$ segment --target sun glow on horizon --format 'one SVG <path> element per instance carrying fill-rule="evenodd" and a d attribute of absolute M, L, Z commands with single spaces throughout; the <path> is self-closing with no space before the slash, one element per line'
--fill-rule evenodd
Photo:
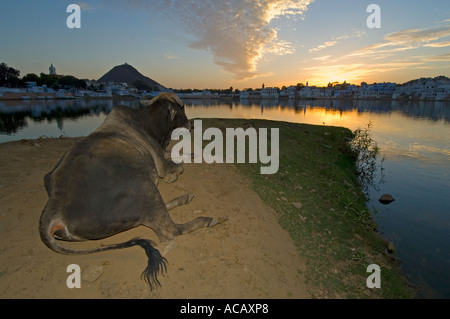
<path fill-rule="evenodd" d="M 450 18 L 450 2 L 443 0 L 425 4 L 417 0 L 380 1 L 382 25 L 381 29 L 371 29 L 366 25 L 367 13 L 365 4 L 354 5 L 354 0 L 332 1 L 297 0 L 239 1 L 169 1 L 131 1 L 121 0 L 110 2 L 88 0 L 82 3 L 82 27 L 75 31 L 66 27 L 67 3 L 61 2 L 24 0 L 19 2 L 6 2 L 1 6 L 5 16 L 0 21 L 0 29 L 11 30 L 4 34 L 3 45 L 0 49 L 1 62 L 21 71 L 21 75 L 46 73 L 50 62 L 54 63 L 60 73 L 83 79 L 98 79 L 114 66 L 127 61 L 142 73 L 168 88 L 179 89 L 233 89 L 260 88 L 263 82 L 266 87 L 286 87 L 308 82 L 309 86 L 324 87 L 333 82 L 354 84 L 388 82 L 402 83 L 423 77 L 449 76 L 450 72 Z M 38 36 L 32 32 L 38 24 L 40 32 Z M 30 59 L 28 48 L 33 48 L 33 59 Z"/>

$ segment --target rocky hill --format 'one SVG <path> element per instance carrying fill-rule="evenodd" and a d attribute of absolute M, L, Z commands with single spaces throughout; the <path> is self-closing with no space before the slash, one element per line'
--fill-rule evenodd
<path fill-rule="evenodd" d="M 126 63 L 121 65 L 116 66 L 96 81 L 101 82 L 109 82 L 126 83 L 133 86 L 137 87 L 138 89 L 155 90 L 160 90 L 165 88 L 165 87 L 152 79 L 143 75 L 139 71 L 129 64 Z"/>

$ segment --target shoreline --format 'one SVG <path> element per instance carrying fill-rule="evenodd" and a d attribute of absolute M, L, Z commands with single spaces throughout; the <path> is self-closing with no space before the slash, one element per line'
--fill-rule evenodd
<path fill-rule="evenodd" d="M 150 291 L 148 284 L 140 278 L 147 262 L 146 253 L 139 247 L 82 255 L 64 255 L 53 252 L 40 241 L 38 230 L 39 218 L 48 198 L 45 190 L 43 178 L 46 173 L 52 170 L 63 154 L 82 138 L 41 138 L 0 144 L 0 154 L 8 154 L 0 158 L 0 166 L 7 168 L 0 171 L 0 231 L 2 235 L 0 242 L 0 298 L 63 299 L 225 299 L 309 299 L 312 287 L 305 282 L 306 265 L 288 234 L 278 225 L 275 212 L 264 204 L 233 165 L 185 164 L 183 173 L 174 184 L 167 184 L 161 180 L 157 187 L 166 202 L 189 192 L 195 196 L 191 203 L 170 211 L 171 218 L 177 223 L 184 223 L 200 216 L 207 216 L 217 218 L 228 216 L 228 221 L 211 228 L 203 228 L 162 243 L 151 229 L 140 226 L 101 240 L 61 244 L 74 249 L 84 249 L 123 242 L 136 237 L 149 239 L 155 242 L 159 251 L 168 261 L 167 271 L 158 276 L 162 288 Z M 79 264 L 81 271 L 81 288 L 71 289 L 66 284 L 69 274 L 66 270 L 70 264 Z"/>
<path fill-rule="evenodd" d="M 64 93 L 64 95 L 58 95 L 55 93 L 51 93 L 41 92 L 37 93 L 29 92 L 6 92 L 0 95 L 0 101 L 15 101 L 19 100 L 23 101 L 34 100 L 57 100 L 74 99 L 76 98 L 72 95 L 68 93 Z"/>
<path fill-rule="evenodd" d="M 309 268 L 306 274 L 309 283 L 313 283 L 318 290 L 313 291 L 313 298 L 384 298 L 391 299 L 404 298 L 408 299 L 417 297 L 416 290 L 401 271 L 400 261 L 389 248 L 389 243 L 378 231 L 378 227 L 371 212 L 368 208 L 366 195 L 362 192 L 356 179 L 353 155 L 349 155 L 345 140 L 352 134 L 348 128 L 293 123 L 267 120 L 241 120 L 203 119 L 203 129 L 210 127 L 244 127 L 264 128 L 275 127 L 280 128 L 280 165 L 278 173 L 273 175 L 261 175 L 257 164 L 243 164 L 237 165 L 239 172 L 251 180 L 253 189 L 266 203 L 277 212 L 279 224 L 288 231 Z M 371 264 L 379 264 L 383 273 L 382 289 L 370 289 L 366 288 L 367 268 Z M 312 158 L 316 158 L 314 162 L 308 161 Z M 351 210 L 346 206 L 351 203 Z"/>
<path fill-rule="evenodd" d="M 271 97 L 261 97 L 239 98 L 239 95 L 233 96 L 205 95 L 207 96 L 197 95 L 188 95 L 178 94 L 183 100 L 230 100 L 243 102 L 248 101 L 270 101 L 287 100 L 291 101 L 308 100 L 320 101 L 321 100 L 352 101 L 388 101 L 411 102 L 437 102 L 450 103 L 450 99 L 439 100 L 414 98 L 393 98 L 389 97 L 375 98 L 363 97 L 365 98 L 353 97 L 297 97 L 293 98 L 286 96 L 282 96 L 277 98 Z M 35 93 L 25 92 L 21 93 L 13 92 L 7 92 L 0 95 L 0 101 L 22 101 L 55 100 L 71 100 L 75 99 L 96 100 L 112 100 L 117 99 L 138 100 L 142 99 L 131 96 L 93 97 L 84 96 L 82 97 L 75 96 L 69 93 L 66 93 L 62 96 L 52 93 Z"/>
<path fill-rule="evenodd" d="M 39 240 L 35 225 L 46 200 L 42 179 L 70 146 L 81 138 L 57 138 L 15 141 L 0 144 L 1 151 L 9 157 L 3 159 L 6 169 L 1 173 L 1 230 L 3 234 L 0 250 L 4 262 L 0 267 L 0 278 L 5 284 L 4 297 L 49 298 L 161 298 L 234 298 L 414 298 L 410 286 L 398 267 L 398 259 L 387 251 L 387 243 L 376 230 L 376 225 L 367 209 L 364 194 L 359 190 L 352 168 L 352 161 L 347 157 L 342 141 L 351 132 L 345 128 L 260 120 L 239 120 L 203 119 L 203 129 L 210 127 L 280 127 L 280 169 L 275 175 L 263 175 L 259 173 L 260 164 L 185 164 L 185 172 L 177 183 L 170 185 L 160 182 L 163 197 L 169 199 L 188 191 L 194 193 L 196 197 L 190 205 L 173 211 L 173 219 L 185 220 L 201 214 L 228 215 L 229 221 L 218 228 L 201 230 L 177 237 L 175 247 L 166 253 L 169 261 L 169 272 L 161 278 L 164 290 L 151 293 L 139 277 L 145 259 L 140 249 L 80 256 L 67 256 L 56 254 L 45 247 Z M 92 265 L 102 266 L 104 273 L 95 283 L 83 282 L 83 288 L 78 291 L 69 290 L 64 285 L 67 275 L 64 268 L 69 263 L 79 263 L 83 270 Z M 367 264 L 380 264 L 383 276 L 382 289 L 366 288 Z M 138 227 L 101 242 L 114 243 L 136 236 L 155 240 L 151 230 Z M 352 202 L 352 211 L 345 207 L 347 202 Z M 90 243 L 73 243 L 77 248 Z M 19 235 L 30 232 L 26 239 Z M 359 215 L 353 215 L 353 209 L 358 211 Z M 165 246 L 160 246 L 161 251 L 166 251 Z M 33 261 L 28 267 L 26 260 Z M 313 163 L 308 158 L 316 158 Z"/>

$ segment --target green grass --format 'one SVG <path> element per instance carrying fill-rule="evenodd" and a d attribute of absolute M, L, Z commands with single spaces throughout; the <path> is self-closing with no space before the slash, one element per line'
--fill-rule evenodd
<path fill-rule="evenodd" d="M 265 202 L 277 212 L 280 225 L 287 230 L 294 241 L 298 250 L 307 263 L 307 280 L 314 288 L 310 291 L 314 298 L 414 298 L 414 292 L 400 271 L 393 257 L 387 254 L 385 240 L 380 237 L 371 213 L 366 206 L 366 198 L 359 185 L 356 172 L 356 156 L 349 146 L 349 141 L 354 137 L 352 132 L 345 128 L 259 120 L 239 120 L 203 119 L 203 129 L 210 127 L 224 128 L 228 127 L 257 128 L 279 128 L 279 171 L 272 175 L 260 175 L 261 163 L 253 164 L 235 164 L 243 175 L 250 179 L 254 189 Z M 369 289 L 366 285 L 366 279 L 370 274 L 366 272 L 367 266 L 373 263 L 381 266 L 381 289 Z M 295 207 L 292 203 L 301 203 L 301 208 Z"/>

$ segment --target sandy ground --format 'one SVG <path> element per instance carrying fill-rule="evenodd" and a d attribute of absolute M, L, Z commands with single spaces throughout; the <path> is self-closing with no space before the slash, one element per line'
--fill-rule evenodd
<path fill-rule="evenodd" d="M 165 184 L 162 180 L 158 186 L 165 201 L 190 192 L 196 196 L 189 205 L 176 208 L 170 212 L 173 220 L 180 223 L 189 221 L 198 216 L 229 217 L 228 221 L 212 228 L 205 228 L 178 237 L 170 242 L 160 243 L 152 230 L 142 226 L 104 240 L 79 243 L 63 243 L 69 246 L 79 248 L 94 247 L 104 244 L 123 242 L 137 236 L 153 240 L 169 262 L 167 272 L 159 277 L 162 287 L 152 292 L 140 276 L 146 265 L 147 258 L 143 249 L 137 246 L 130 248 L 87 255 L 66 256 L 53 252 L 41 242 L 38 232 L 38 222 L 47 198 L 43 182 L 44 175 L 53 168 L 59 159 L 78 139 L 41 139 L 0 144 L 0 298 L 310 298 L 309 289 L 304 280 L 305 266 L 288 234 L 278 224 L 275 212 L 266 206 L 252 190 L 248 182 L 241 177 L 232 165 L 185 164 L 185 171 L 175 184 Z M 66 281 L 69 275 L 66 267 L 71 264 L 79 264 L 82 277 L 81 288 L 67 288 Z M 101 277 L 95 278 L 92 268 L 98 269 Z"/>

